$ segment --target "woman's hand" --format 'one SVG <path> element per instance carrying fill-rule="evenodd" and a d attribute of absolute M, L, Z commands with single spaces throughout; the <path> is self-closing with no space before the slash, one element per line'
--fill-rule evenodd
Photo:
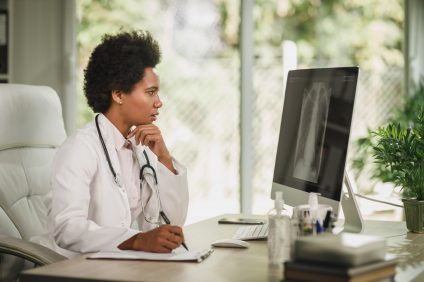
<path fill-rule="evenodd" d="M 167 224 L 168 225 L 162 225 L 154 229 L 144 233 L 139 233 L 130 238 L 119 245 L 118 248 L 122 250 L 135 250 L 151 252 L 164 253 L 169 253 L 174 249 L 180 246 L 184 239 L 183 233 L 181 227 Z"/>
<path fill-rule="evenodd" d="M 128 134 L 127 137 L 128 138 L 135 136 L 136 145 L 141 144 L 149 147 L 152 151 L 158 158 L 159 161 L 163 164 L 171 171 L 175 174 L 177 173 L 172 163 L 172 158 L 167 148 L 162 136 L 160 129 L 156 125 L 152 124 L 147 124 L 145 125 L 139 125 Z"/>

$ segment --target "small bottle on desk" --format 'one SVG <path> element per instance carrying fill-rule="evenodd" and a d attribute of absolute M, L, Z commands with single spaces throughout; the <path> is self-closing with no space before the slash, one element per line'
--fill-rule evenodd
<path fill-rule="evenodd" d="M 299 217 L 299 211 L 295 208 L 293 212 L 292 218 L 290 220 L 290 235 L 291 233 L 290 240 L 290 258 L 294 257 L 293 256 L 294 246 L 296 239 L 300 236 L 302 223 Z"/>
<path fill-rule="evenodd" d="M 278 191 L 275 195 L 274 209 L 271 210 L 268 214 L 268 222 L 269 226 L 268 235 L 268 256 L 270 264 L 281 264 L 287 259 L 289 259 L 290 255 L 291 232 L 290 231 L 290 217 L 287 210 L 284 207 L 284 203 L 282 195 L 282 192 Z"/>

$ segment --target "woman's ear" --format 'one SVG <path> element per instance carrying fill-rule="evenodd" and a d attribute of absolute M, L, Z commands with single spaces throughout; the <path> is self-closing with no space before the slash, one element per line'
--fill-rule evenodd
<path fill-rule="evenodd" d="M 122 105 L 123 101 L 122 99 L 123 95 L 122 91 L 118 90 L 112 90 L 112 98 L 114 102 L 120 105 Z"/>

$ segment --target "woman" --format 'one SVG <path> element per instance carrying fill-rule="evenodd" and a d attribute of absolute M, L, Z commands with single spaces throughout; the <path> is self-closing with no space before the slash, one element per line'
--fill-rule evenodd
<path fill-rule="evenodd" d="M 181 227 L 185 221 L 188 203 L 188 194 L 186 169 L 170 155 L 159 129 L 153 122 L 157 119 L 162 103 L 158 95 L 159 89 L 159 79 L 154 69 L 160 60 L 160 51 L 157 43 L 148 32 L 134 32 L 106 35 L 92 53 L 85 71 L 84 91 L 89 105 L 98 114 L 94 121 L 68 138 L 58 151 L 53 164 L 51 209 L 49 213 L 50 219 L 50 240 L 44 244 L 64 255 L 70 257 L 79 253 L 121 249 L 140 250 L 154 252 L 169 252 L 181 245 L 184 239 Z"/>

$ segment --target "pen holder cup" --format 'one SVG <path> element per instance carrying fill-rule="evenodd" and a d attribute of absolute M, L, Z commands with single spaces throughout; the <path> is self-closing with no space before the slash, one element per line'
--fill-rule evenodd
<path fill-rule="evenodd" d="M 322 226 L 327 213 L 327 211 L 332 211 L 332 207 L 328 205 L 321 205 L 323 204 L 318 205 L 318 209 L 315 214 L 311 214 L 315 212 L 310 210 L 310 206 L 307 204 L 301 205 L 295 207 L 293 211 L 293 217 L 297 216 L 299 223 L 299 235 L 312 235 L 323 231 Z M 321 229 L 318 227 L 321 226 Z"/>

